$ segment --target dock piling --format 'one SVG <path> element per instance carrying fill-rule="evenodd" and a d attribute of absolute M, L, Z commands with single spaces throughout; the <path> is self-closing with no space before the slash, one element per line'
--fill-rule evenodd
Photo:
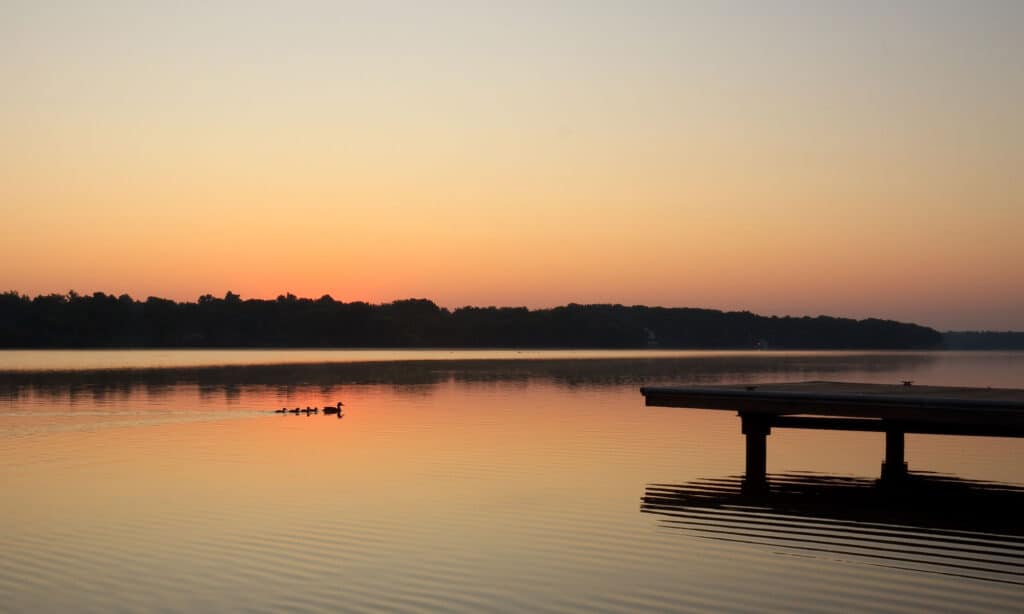
<path fill-rule="evenodd" d="M 881 479 L 888 480 L 898 479 L 906 476 L 908 472 L 907 464 L 905 461 L 905 434 L 903 430 L 895 427 L 887 427 L 885 431 L 885 456 L 881 470 Z"/>
<path fill-rule="evenodd" d="M 741 412 L 741 431 L 745 435 L 746 451 L 744 489 L 749 490 L 765 490 L 767 486 L 766 461 L 767 453 L 767 437 L 771 431 L 770 417 L 766 416 Z"/>

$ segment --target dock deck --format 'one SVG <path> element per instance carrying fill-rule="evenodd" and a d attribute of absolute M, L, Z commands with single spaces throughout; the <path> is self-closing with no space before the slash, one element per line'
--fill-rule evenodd
<path fill-rule="evenodd" d="M 882 467 L 882 479 L 899 478 L 906 474 L 904 455 L 904 434 L 909 433 L 1009 437 L 1024 437 L 1024 390 L 1019 389 L 919 386 L 906 382 L 902 384 L 878 384 L 814 381 L 806 382 L 703 386 L 667 386 L 645 387 L 640 390 L 648 406 L 730 410 L 739 412 L 747 445 L 747 479 L 752 485 L 765 481 L 766 439 L 772 428 L 795 428 L 884 432 L 886 436 L 886 455 Z"/>

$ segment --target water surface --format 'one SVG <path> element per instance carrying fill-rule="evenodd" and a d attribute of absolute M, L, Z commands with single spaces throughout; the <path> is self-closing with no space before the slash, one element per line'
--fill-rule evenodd
<path fill-rule="evenodd" d="M 914 499 L 882 496 L 875 486 L 883 449 L 882 434 L 775 430 L 769 439 L 768 469 L 776 489 L 771 499 L 746 500 L 736 487 L 744 464 L 738 420 L 731 413 L 643 407 L 638 387 L 650 383 L 713 383 L 823 379 L 879 382 L 1024 387 L 1024 353 L 704 353 L 566 356 L 560 353 L 465 355 L 373 355 L 372 361 L 262 358 L 258 361 L 211 363 L 206 352 L 182 352 L 171 369 L 154 369 L 151 355 L 54 356 L 53 365 L 77 364 L 82 372 L 40 373 L 25 368 L 0 374 L 0 611 L 216 610 L 297 611 L 529 610 L 1014 611 L 1024 597 L 1024 557 L 1022 440 L 908 435 L 906 456 L 919 486 Z M 345 418 L 270 414 L 271 408 L 331 404 L 345 401 Z M 1 352 L 2 365 L 19 361 Z"/>
<path fill-rule="evenodd" d="M 77 370 L 171 368 L 262 365 L 378 362 L 498 360 L 618 358 L 675 358 L 717 356 L 741 356 L 758 355 L 757 351 L 712 351 L 644 349 L 638 350 L 602 350 L 572 349 L 550 350 L 526 349 L 274 349 L 156 349 L 134 350 L 103 349 L 95 350 L 0 350 L 0 371 Z M 822 352 L 784 352 L 788 355 L 814 355 Z"/>

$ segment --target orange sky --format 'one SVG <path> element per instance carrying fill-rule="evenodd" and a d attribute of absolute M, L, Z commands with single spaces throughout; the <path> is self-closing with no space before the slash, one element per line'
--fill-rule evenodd
<path fill-rule="evenodd" d="M 745 11 L 663 5 L 518 4 L 504 9 L 460 2 L 417 7 L 221 2 L 177 9 L 74 3 L 52 9 L 13 1 L 0 7 L 0 195 L 0 286 L 27 293 L 100 291 L 190 299 L 204 293 L 272 297 L 283 292 L 378 302 L 417 295 L 447 306 L 486 304 L 545 306 L 574 302 L 620 302 L 912 320 L 942 328 L 1024 329 L 1024 251 L 1018 241 L 1024 222 L 1024 118 L 1024 9 L 1016 3 L 969 6 L 910 2 L 897 8 L 752 6 Z"/>

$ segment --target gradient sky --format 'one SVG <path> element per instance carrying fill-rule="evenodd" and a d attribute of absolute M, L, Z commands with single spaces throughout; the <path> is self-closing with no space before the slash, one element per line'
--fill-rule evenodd
<path fill-rule="evenodd" d="M 268 297 L 284 293 L 376 302 L 417 296 L 451 307 L 467 304 L 549 306 L 572 301 L 746 309 L 765 314 L 872 316 L 915 321 L 945 329 L 1024 329 L 1024 2 L 683 3 L 679 2 L 180 2 L 6 2 L 0 6 L 0 288 L 30 293 L 99 291 L 192 300 L 205 293 Z"/>

